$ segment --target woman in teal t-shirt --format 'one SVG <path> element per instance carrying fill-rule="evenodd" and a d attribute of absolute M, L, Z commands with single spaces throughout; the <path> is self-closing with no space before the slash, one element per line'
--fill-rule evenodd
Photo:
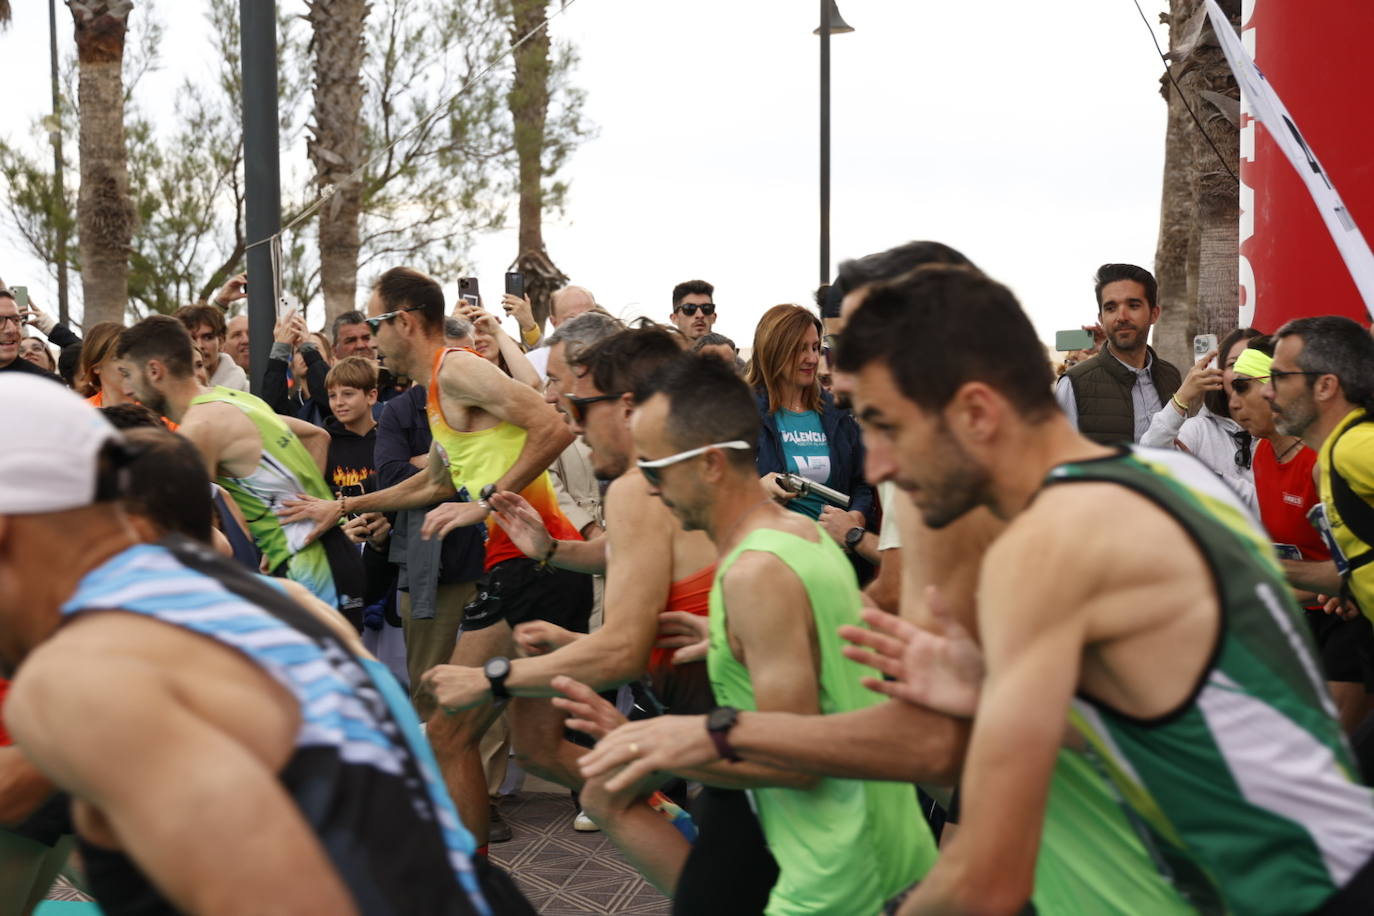
<path fill-rule="evenodd" d="M 826 527 L 841 543 L 845 529 L 866 527 L 873 512 L 873 490 L 862 477 L 864 454 L 858 426 L 849 411 L 839 408 L 819 384 L 821 323 L 813 313 L 797 305 L 778 305 L 765 312 L 756 329 L 752 356 L 745 379 L 754 388 L 761 415 L 757 468 L 769 492 L 793 510 L 818 519 L 826 503 L 816 495 L 795 496 L 777 484 L 778 474 L 792 473 L 848 495 L 851 500 L 845 523 Z"/>

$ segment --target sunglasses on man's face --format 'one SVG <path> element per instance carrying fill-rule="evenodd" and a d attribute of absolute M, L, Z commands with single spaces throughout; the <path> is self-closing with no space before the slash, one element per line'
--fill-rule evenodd
<path fill-rule="evenodd" d="M 1245 396 L 1253 384 L 1266 382 L 1269 376 L 1259 377 L 1237 376 L 1232 380 L 1232 388 L 1237 395 L 1241 396 Z"/>
<path fill-rule="evenodd" d="M 690 317 L 694 316 L 699 308 L 703 315 L 708 317 L 715 314 L 715 305 L 712 303 L 698 305 L 696 304 L 685 304 L 678 307 L 679 312 Z"/>
<path fill-rule="evenodd" d="M 374 317 L 366 318 L 365 323 L 374 335 L 377 333 L 382 323 L 392 319 L 403 312 L 407 312 L 419 310 L 424 306 L 409 306 L 404 308 L 385 313 Z"/>
<path fill-rule="evenodd" d="M 619 400 L 623 394 L 609 394 L 589 397 L 577 397 L 570 395 L 564 396 L 569 403 L 571 419 L 579 426 L 585 425 L 586 408 L 592 404 L 605 401 Z"/>

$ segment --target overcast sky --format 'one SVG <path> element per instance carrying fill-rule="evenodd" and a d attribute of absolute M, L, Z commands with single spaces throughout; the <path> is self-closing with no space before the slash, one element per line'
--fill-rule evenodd
<path fill-rule="evenodd" d="M 902 0 L 840 0 L 840 12 L 856 31 L 832 37 L 832 264 L 919 237 L 953 244 L 1019 295 L 1044 339 L 1093 317 L 1092 273 L 1104 261 L 1130 261 L 1152 268 L 1156 240 L 1166 111 L 1157 87 L 1162 65 L 1130 0 L 1066 0 L 1050 5 L 1013 0 L 967 3 Z M 615 313 L 666 318 L 674 283 L 699 276 L 715 284 L 720 330 L 747 347 L 761 312 L 780 302 L 809 302 L 818 277 L 818 70 L 817 5 L 809 0 L 692 0 L 578 0 L 552 24 L 555 36 L 576 42 L 583 59 L 573 79 L 588 92 L 585 113 L 600 133 L 577 152 L 563 174 L 572 183 L 567 215 L 544 229 L 549 253 L 562 269 Z M 27 125 L 49 109 L 46 4 L 15 3 L 15 22 L 0 38 L 11 72 L 5 131 L 10 141 L 31 138 Z M 214 51 L 200 2 L 162 0 L 157 11 L 166 24 L 162 71 L 150 75 L 144 96 L 153 112 L 183 79 L 208 76 Z M 490 298 L 515 250 L 514 230 L 479 238 L 471 259 Z M 55 303 L 54 283 L 10 238 L 0 274 L 11 285 L 27 282 L 40 302 Z M 58 3 L 59 41 L 71 43 L 71 15 Z M 1152 19 L 1163 2 L 1143 0 Z"/>

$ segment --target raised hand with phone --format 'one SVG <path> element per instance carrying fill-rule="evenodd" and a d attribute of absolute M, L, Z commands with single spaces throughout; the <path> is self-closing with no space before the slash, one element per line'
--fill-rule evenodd
<path fill-rule="evenodd" d="M 1218 354 L 1215 335 L 1200 335 L 1194 343 L 1210 344 L 1210 349 L 1204 350 L 1188 372 L 1170 402 L 1174 409 L 1185 415 L 1196 409 L 1201 403 L 1204 394 L 1209 391 L 1221 390 L 1223 386 L 1223 370 L 1214 364 Z"/>

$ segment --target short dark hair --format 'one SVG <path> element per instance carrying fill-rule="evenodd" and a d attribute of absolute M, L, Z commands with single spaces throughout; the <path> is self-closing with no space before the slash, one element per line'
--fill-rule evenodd
<path fill-rule="evenodd" d="M 710 346 L 728 346 L 737 353 L 739 348 L 732 339 L 722 334 L 712 332 L 703 335 L 693 342 L 690 348 L 690 352 L 696 353 L 705 347 Z"/>
<path fill-rule="evenodd" d="M 883 251 L 844 261 L 840 264 L 835 285 L 839 287 L 842 295 L 869 284 L 895 279 L 919 267 L 929 264 L 957 265 L 978 269 L 964 254 L 950 246 L 936 241 L 918 240 L 901 244 Z"/>
<path fill-rule="evenodd" d="M 168 431 L 160 427 L 129 429 L 124 435 L 135 456 L 127 466 L 122 498 L 129 511 L 147 518 L 168 532 L 180 534 L 203 543 L 210 543 L 214 509 L 211 494 L 211 482 L 199 453 L 189 440 Z"/>
<path fill-rule="evenodd" d="M 1218 347 L 1218 364 L 1237 343 L 1256 339 L 1264 336 L 1261 331 L 1251 328 L 1237 328 L 1224 337 Z M 1224 389 L 1204 392 L 1203 403 L 1213 415 L 1230 419 L 1229 398 Z"/>
<path fill-rule="evenodd" d="M 180 321 L 193 336 L 200 325 L 209 325 L 212 331 L 220 340 L 224 340 L 227 332 L 225 319 L 221 310 L 217 307 L 206 304 L 193 304 L 179 307 L 172 316 Z"/>
<path fill-rule="evenodd" d="M 1052 371 L 1033 326 L 1009 289 L 969 268 L 929 265 L 891 282 L 876 285 L 861 308 L 856 311 L 839 343 L 837 369 L 854 374 L 871 362 L 885 362 L 902 394 L 927 412 L 943 408 L 965 383 L 977 381 L 987 384 L 1016 406 L 1028 420 L 1038 420 L 1058 409 L 1052 393 Z"/>
<path fill-rule="evenodd" d="M 661 365 L 658 370 L 635 389 L 635 400 L 641 404 L 661 393 L 668 401 L 667 436 L 676 448 L 685 450 L 713 443 L 740 440 L 750 443 L 751 448 L 724 450 L 730 461 L 738 467 L 754 468 L 761 420 L 755 398 L 749 387 L 729 365 L 714 357 L 680 353 L 677 357 Z"/>
<path fill-rule="evenodd" d="M 366 317 L 361 311 L 354 310 L 341 313 L 335 317 L 331 325 L 331 336 L 333 346 L 337 348 L 338 344 L 340 331 L 343 327 L 351 325 L 362 324 L 366 322 Z"/>
<path fill-rule="evenodd" d="M 373 289 L 379 296 L 388 312 L 415 306 L 414 314 L 420 316 L 423 325 L 431 334 L 443 334 L 446 311 L 444 294 L 440 283 L 427 275 L 410 267 L 396 267 L 386 271 L 375 282 Z"/>
<path fill-rule="evenodd" d="M 690 280 L 677 284 L 674 288 L 672 294 L 672 307 L 675 312 L 685 296 L 692 294 L 706 295 L 713 298 L 714 286 L 708 282 L 703 280 Z"/>
<path fill-rule="evenodd" d="M 153 315 L 122 331 L 117 338 L 115 355 L 144 365 L 150 359 L 159 359 L 174 377 L 183 378 L 192 376 L 194 347 L 190 334 L 180 321 L 168 315 Z"/>
<path fill-rule="evenodd" d="M 1299 336 L 1303 341 L 1303 348 L 1296 360 L 1302 371 L 1335 375 L 1347 401 L 1374 411 L 1374 340 L 1368 330 L 1352 319 L 1343 316 L 1325 315 L 1294 319 L 1283 325 L 1273 336 L 1276 343 L 1289 336 Z M 1308 386 L 1315 384 L 1315 377 L 1308 376 Z"/>
<path fill-rule="evenodd" d="M 1151 272 L 1139 266 L 1125 263 L 1111 263 L 1101 265 L 1094 276 L 1095 294 L 1098 311 L 1101 312 L 1102 300 L 1102 291 L 1105 286 L 1111 283 L 1124 280 L 1131 280 L 1139 283 L 1143 286 L 1148 307 L 1154 308 L 1157 304 L 1157 281 Z"/>
<path fill-rule="evenodd" d="M 101 412 L 109 423 L 115 428 L 121 430 L 137 429 L 143 427 L 164 428 L 161 420 L 153 410 L 141 404 L 135 403 L 129 403 L 100 408 Z"/>
<path fill-rule="evenodd" d="M 61 349 L 57 362 L 58 373 L 68 387 L 74 387 L 76 374 L 78 370 L 83 350 L 83 343 L 79 341 L 67 345 Z"/>
<path fill-rule="evenodd" d="M 634 391 L 661 366 L 682 354 L 682 349 L 674 337 L 657 326 L 651 326 L 620 331 L 568 357 L 572 365 L 584 367 L 598 390 L 608 395 Z"/>

